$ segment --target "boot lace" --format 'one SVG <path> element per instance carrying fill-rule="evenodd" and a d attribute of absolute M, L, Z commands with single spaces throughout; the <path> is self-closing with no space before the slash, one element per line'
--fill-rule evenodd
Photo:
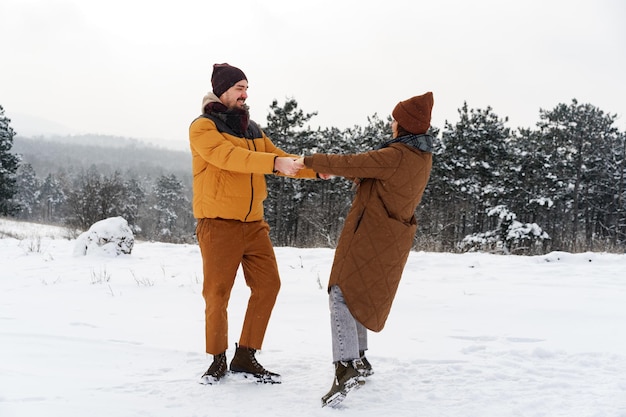
<path fill-rule="evenodd" d="M 255 356 L 256 350 L 254 349 L 249 349 L 248 353 L 249 353 L 250 360 L 255 369 L 257 369 L 258 372 L 264 372 L 266 371 L 263 366 L 259 364 Z"/>

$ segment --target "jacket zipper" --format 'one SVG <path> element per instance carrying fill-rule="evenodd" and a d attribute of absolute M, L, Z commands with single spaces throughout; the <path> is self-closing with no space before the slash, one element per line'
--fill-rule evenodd
<path fill-rule="evenodd" d="M 244 219 L 244 222 L 247 221 L 248 216 L 250 215 L 252 210 L 254 197 L 253 177 L 254 173 L 250 173 L 250 178 L 251 198 L 250 201 L 249 210 Z M 247 146 L 250 151 L 250 147 L 249 140 L 244 138 L 247 142 Z M 256 145 L 252 139 L 252 144 L 254 148 L 254 151 L 256 151 Z"/>

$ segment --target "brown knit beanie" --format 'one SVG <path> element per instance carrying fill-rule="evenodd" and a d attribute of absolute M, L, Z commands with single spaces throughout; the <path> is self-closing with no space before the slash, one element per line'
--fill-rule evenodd
<path fill-rule="evenodd" d="M 242 80 L 247 80 L 246 76 L 241 70 L 226 63 L 221 64 L 214 64 L 211 80 L 214 94 L 219 97 L 226 91 L 238 82 Z"/>
<path fill-rule="evenodd" d="M 432 108 L 434 101 L 432 92 L 428 92 L 422 95 L 413 97 L 404 101 L 399 102 L 392 111 L 392 116 L 404 130 L 414 134 L 423 134 L 427 132 L 430 126 Z"/>

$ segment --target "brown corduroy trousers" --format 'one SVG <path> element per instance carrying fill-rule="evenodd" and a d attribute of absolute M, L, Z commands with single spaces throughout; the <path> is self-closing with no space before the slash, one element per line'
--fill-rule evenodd
<path fill-rule="evenodd" d="M 205 321 L 206 353 L 217 355 L 228 349 L 228 322 L 227 307 L 238 268 L 241 263 L 246 283 L 251 292 L 238 345 L 256 349 L 261 349 L 267 327 L 280 287 L 280 280 L 274 251 L 269 236 L 269 225 L 264 221 L 246 223 L 235 220 L 215 219 L 199 219 L 196 231 L 203 262 L 203 296 L 206 304 Z"/>

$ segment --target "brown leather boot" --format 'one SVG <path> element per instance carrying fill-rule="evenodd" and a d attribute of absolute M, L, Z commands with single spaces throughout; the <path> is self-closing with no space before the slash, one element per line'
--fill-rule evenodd
<path fill-rule="evenodd" d="M 213 362 L 205 373 L 201 376 L 201 383 L 210 385 L 219 382 L 220 379 L 225 376 L 228 368 L 227 363 L 226 352 L 222 353 L 214 356 Z"/>
<path fill-rule="evenodd" d="M 230 364 L 230 368 L 231 372 L 244 374 L 245 377 L 251 376 L 256 379 L 258 383 L 266 383 L 277 384 L 281 383 L 281 379 L 280 375 L 267 370 L 260 364 L 258 362 L 255 357 L 256 350 L 254 349 L 242 346 L 237 346 L 235 354 Z"/>

